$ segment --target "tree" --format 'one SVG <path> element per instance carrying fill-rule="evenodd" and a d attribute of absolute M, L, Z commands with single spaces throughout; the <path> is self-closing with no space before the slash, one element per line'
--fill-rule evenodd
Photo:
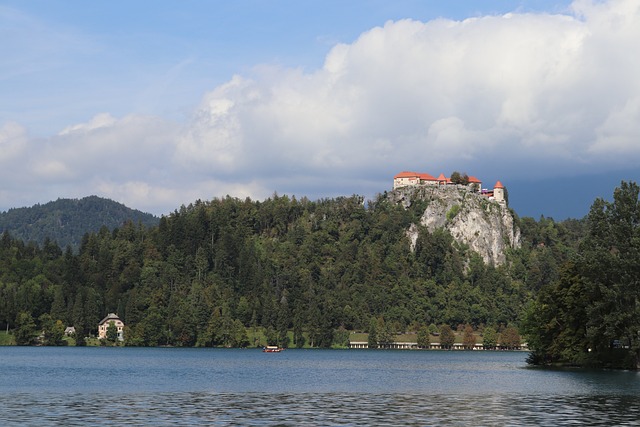
<path fill-rule="evenodd" d="M 590 297 L 585 283 L 581 277 L 581 273 L 575 263 L 569 262 L 563 267 L 558 281 L 541 289 L 535 301 L 531 302 L 526 309 L 522 326 L 529 347 L 531 351 L 528 361 L 533 364 L 545 364 L 558 363 L 572 365 L 586 365 L 588 353 L 588 344 L 586 340 L 586 303 Z"/>
<path fill-rule="evenodd" d="M 435 335 L 435 334 L 439 333 L 438 327 L 433 323 L 431 323 L 428 328 L 429 332 L 431 335 Z"/>
<path fill-rule="evenodd" d="M 373 349 L 378 348 L 378 346 L 377 325 L 376 327 L 377 322 L 375 318 L 371 318 L 369 326 L 368 337 L 368 348 Z"/>
<path fill-rule="evenodd" d="M 48 346 L 55 346 L 64 345 L 67 343 L 63 340 L 64 334 L 64 326 L 61 320 L 54 321 L 53 319 L 49 314 L 45 313 L 39 317 L 39 323 L 43 333 L 42 344 Z"/>
<path fill-rule="evenodd" d="M 293 335 L 294 345 L 298 348 L 303 348 L 305 344 L 306 340 L 304 336 L 302 328 L 300 324 L 301 323 L 295 323 L 293 330 Z"/>
<path fill-rule="evenodd" d="M 422 326 L 418 331 L 417 336 L 417 344 L 419 348 L 429 348 L 430 346 L 430 335 L 429 330 L 426 326 Z"/>
<path fill-rule="evenodd" d="M 278 333 L 275 328 L 274 328 L 270 326 L 265 329 L 264 333 L 266 341 L 267 341 L 267 345 L 273 346 L 277 346 L 278 344 Z"/>
<path fill-rule="evenodd" d="M 586 340 L 596 364 L 601 365 L 611 363 L 618 366 L 640 369 L 640 337 L 638 333 L 640 329 L 640 282 L 640 203 L 639 199 L 640 187 L 635 183 L 622 182 L 613 195 L 613 202 L 596 201 L 588 215 L 589 233 L 580 249 L 582 256 L 580 265 L 589 297 L 586 306 L 586 312 L 588 317 Z M 607 361 L 613 358 L 613 362 Z"/>
<path fill-rule="evenodd" d="M 494 349 L 497 345 L 497 341 L 498 335 L 496 329 L 490 326 L 484 328 L 482 335 L 483 341 L 483 348 L 486 350 L 490 349 Z"/>
<path fill-rule="evenodd" d="M 476 343 L 476 337 L 474 333 L 473 329 L 471 325 L 467 324 L 465 327 L 463 335 L 463 344 L 466 349 L 473 349 Z"/>
<path fill-rule="evenodd" d="M 392 338 L 392 333 L 388 323 L 384 319 L 382 316 L 377 319 L 377 325 L 378 341 L 379 345 L 383 347 L 388 346 L 392 343 L 393 339 Z"/>
<path fill-rule="evenodd" d="M 233 340 L 231 343 L 233 347 L 241 348 L 245 348 L 249 346 L 249 340 L 246 329 L 243 324 L 240 320 L 237 319 L 233 321 Z"/>
<path fill-rule="evenodd" d="M 115 344 L 118 340 L 118 331 L 117 326 L 116 326 L 114 321 L 110 321 L 106 331 L 106 337 L 107 341 Z"/>
<path fill-rule="evenodd" d="M 517 329 L 513 326 L 509 326 L 501 333 L 500 338 L 500 347 L 506 349 L 510 349 L 519 348 L 521 344 L 521 339 Z"/>
<path fill-rule="evenodd" d="M 623 182 L 614 190 L 613 203 L 596 198 L 587 217 L 587 235 L 579 245 L 577 256 L 563 270 L 559 279 L 552 284 L 543 287 L 538 294 L 536 301 L 530 306 L 523 322 L 528 342 L 532 351 L 530 361 L 534 363 L 555 363 L 640 369 L 640 303 L 640 206 L 639 197 L 640 189 L 636 183 Z"/>
<path fill-rule="evenodd" d="M 65 321 L 67 312 L 66 306 L 64 298 L 62 286 L 56 286 L 54 292 L 54 298 L 51 307 L 51 315 L 52 319 Z"/>
<path fill-rule="evenodd" d="M 455 171 L 451 173 L 450 179 L 453 184 L 458 184 L 467 185 L 469 182 L 469 178 L 467 174 L 462 174 L 457 171 Z"/>
<path fill-rule="evenodd" d="M 34 343 L 37 336 L 37 332 L 35 322 L 33 318 L 30 313 L 26 312 L 21 312 L 17 315 L 16 322 L 16 328 L 14 332 L 14 337 L 17 345 L 30 345 Z"/>
<path fill-rule="evenodd" d="M 455 335 L 451 327 L 445 324 L 440 326 L 440 344 L 442 349 L 448 349 L 452 348 L 455 342 Z"/>
<path fill-rule="evenodd" d="M 341 325 L 334 333 L 334 344 L 339 347 L 348 347 L 349 343 L 349 331 L 348 331 Z"/>

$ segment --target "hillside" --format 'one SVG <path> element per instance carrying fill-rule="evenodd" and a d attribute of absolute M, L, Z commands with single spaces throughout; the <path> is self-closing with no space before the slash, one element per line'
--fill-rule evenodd
<path fill-rule="evenodd" d="M 515 222 L 514 215 L 508 207 L 506 202 L 499 202 L 491 199 L 464 185 L 448 185 L 444 186 L 410 186 L 396 189 L 388 193 L 388 197 L 393 201 L 407 208 L 416 205 L 424 210 L 419 223 L 433 233 L 436 229 L 446 229 L 457 242 L 466 245 L 481 256 L 484 262 L 497 266 L 506 263 L 506 252 L 511 249 L 516 249 L 520 247 L 520 231 Z M 414 247 L 418 236 L 417 224 L 412 224 L 408 233 Z"/>
<path fill-rule="evenodd" d="M 314 201 L 278 196 L 261 201 L 228 197 L 184 206 L 160 220 L 157 227 L 144 228 L 129 222 L 110 233 L 105 228 L 82 239 L 78 255 L 66 254 L 51 244 L 35 249 L 5 235 L 0 239 L 0 327 L 32 332 L 49 328 L 54 318 L 87 334 L 95 334 L 97 322 L 108 313 L 117 313 L 126 325 L 125 340 L 128 345 L 239 346 L 259 344 L 246 336 L 263 335 L 268 343 L 314 347 L 345 346 L 350 331 L 376 332 L 381 343 L 400 333 L 414 332 L 432 325 L 481 328 L 491 325 L 495 330 L 518 324 L 525 307 L 540 289 L 557 280 L 560 265 L 569 259 L 582 232 L 575 223 L 569 228 L 546 219 L 515 219 L 514 230 L 521 229 L 520 246 L 503 251 L 507 261 L 499 265 L 487 262 L 468 244 L 457 242 L 449 229 L 428 227 L 424 214 L 444 200 L 416 199 L 406 206 L 385 194 L 365 204 L 359 195 Z M 457 210 L 462 219 L 471 203 L 466 203 Z M 454 215 L 445 209 L 444 215 L 453 223 Z M 414 226 L 415 242 L 408 232 Z"/>
<path fill-rule="evenodd" d="M 60 199 L 42 205 L 38 204 L 31 207 L 16 208 L 0 213 L 0 233 L 7 231 L 15 238 L 28 242 L 33 241 L 41 245 L 48 238 L 63 248 L 70 246 L 76 253 L 84 235 L 89 232 L 96 232 L 104 226 L 111 230 L 122 225 L 127 221 L 131 221 L 136 224 L 141 223 L 146 226 L 154 226 L 158 224 L 159 219 L 150 214 L 131 209 L 120 203 L 107 199 L 94 196 L 90 196 L 80 199 Z"/>

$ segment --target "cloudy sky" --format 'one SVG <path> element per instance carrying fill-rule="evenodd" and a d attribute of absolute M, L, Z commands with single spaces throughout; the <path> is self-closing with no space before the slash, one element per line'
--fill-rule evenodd
<path fill-rule="evenodd" d="M 583 217 L 596 197 L 609 198 L 620 180 L 640 181 L 640 4 L 637 0 L 515 1 L 336 0 L 308 1 L 290 0 L 90 2 L 75 0 L 2 0 L 0 10 L 0 210 L 96 194 L 157 215 L 168 214 L 182 204 L 228 195 L 262 200 L 275 193 L 317 198 L 359 194 L 371 197 L 391 188 L 393 175 L 403 170 L 449 175 L 454 170 L 477 176 L 490 188 L 498 179 L 508 187 L 512 206 L 520 216 Z"/>

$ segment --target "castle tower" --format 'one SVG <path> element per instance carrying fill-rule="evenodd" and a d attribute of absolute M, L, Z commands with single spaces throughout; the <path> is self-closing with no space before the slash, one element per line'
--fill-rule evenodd
<path fill-rule="evenodd" d="M 506 202 L 505 195 L 505 188 L 503 184 L 499 181 L 497 181 L 494 187 L 494 191 L 493 196 L 495 201 L 497 201 L 501 203 L 505 203 Z"/>

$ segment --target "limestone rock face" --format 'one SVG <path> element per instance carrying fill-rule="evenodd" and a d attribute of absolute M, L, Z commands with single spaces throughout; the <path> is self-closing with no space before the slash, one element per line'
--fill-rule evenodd
<path fill-rule="evenodd" d="M 480 254 L 484 261 L 497 266 L 504 263 L 506 259 L 505 250 L 509 248 L 520 248 L 520 230 L 514 225 L 514 217 L 505 202 L 497 202 L 470 190 L 467 186 L 457 185 L 446 186 L 420 186 L 399 188 L 388 193 L 391 201 L 402 204 L 406 209 L 417 200 L 427 201 L 427 205 L 420 222 L 432 232 L 438 228 L 443 228 L 449 231 L 456 241 L 468 245 L 470 249 Z M 419 229 L 413 224 L 407 232 L 414 249 Z"/>

